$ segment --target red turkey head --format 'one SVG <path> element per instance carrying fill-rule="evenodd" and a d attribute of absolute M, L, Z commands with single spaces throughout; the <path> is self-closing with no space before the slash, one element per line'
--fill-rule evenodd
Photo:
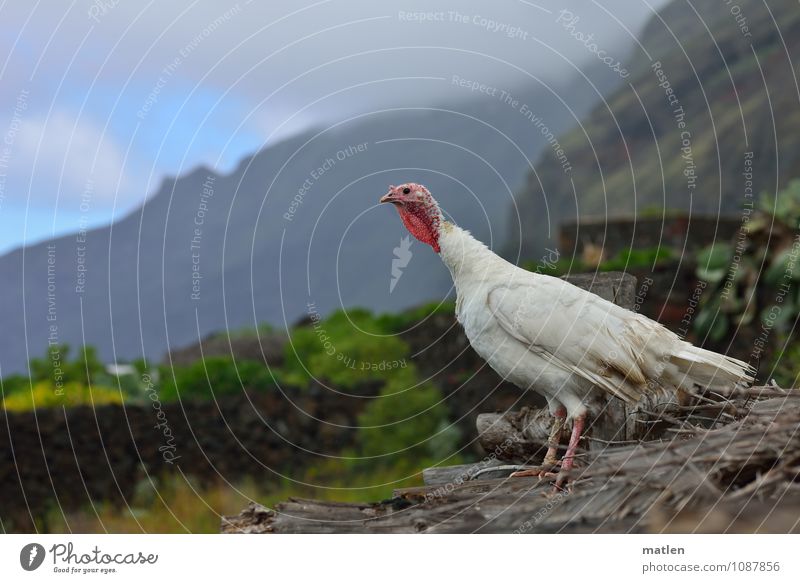
<path fill-rule="evenodd" d="M 396 207 L 404 224 L 410 233 L 418 240 L 429 245 L 438 253 L 440 252 L 439 239 L 442 214 L 437 203 L 433 198 L 427 188 L 419 184 L 413 183 L 407 183 L 396 187 L 390 185 L 389 192 L 380 199 L 379 203 L 391 203 Z"/>

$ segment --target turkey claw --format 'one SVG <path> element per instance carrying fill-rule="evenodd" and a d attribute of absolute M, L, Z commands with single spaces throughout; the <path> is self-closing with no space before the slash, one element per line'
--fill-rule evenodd
<path fill-rule="evenodd" d="M 556 478 L 558 474 L 549 471 L 548 472 L 549 468 L 532 468 L 524 470 L 518 471 L 513 472 L 509 477 L 515 478 L 522 477 L 538 477 L 539 480 L 551 478 Z"/>

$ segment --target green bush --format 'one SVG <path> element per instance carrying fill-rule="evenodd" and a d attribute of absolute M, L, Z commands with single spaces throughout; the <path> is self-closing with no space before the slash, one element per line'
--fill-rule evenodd
<path fill-rule="evenodd" d="M 209 399 L 226 395 L 240 394 L 244 390 L 272 390 L 277 383 L 271 374 L 279 374 L 274 368 L 271 373 L 263 364 L 255 361 L 242 360 L 236 361 L 230 356 L 208 357 L 185 367 L 161 367 L 158 372 L 163 386 L 159 393 L 161 400 L 166 402 L 178 399 Z"/>
<path fill-rule="evenodd" d="M 26 411 L 36 409 L 64 406 L 69 407 L 82 406 L 97 406 L 122 403 L 123 399 L 122 394 L 117 389 L 101 386 L 90 386 L 75 382 L 69 382 L 57 388 L 53 381 L 39 381 L 27 390 L 19 390 L 3 399 L 3 408 L 9 411 Z"/>
<path fill-rule="evenodd" d="M 407 368 L 408 346 L 390 330 L 386 323 L 375 317 L 367 310 L 357 309 L 345 312 L 339 310 L 324 320 L 312 315 L 312 324 L 294 329 L 286 348 L 286 359 L 284 367 L 287 382 L 305 387 L 312 378 L 320 379 L 340 389 L 352 388 L 363 382 L 388 379 L 398 371 Z"/>
<path fill-rule="evenodd" d="M 440 463 L 448 457 L 448 463 L 458 463 L 460 458 L 452 457 L 457 448 L 460 436 L 458 428 L 449 422 L 448 409 L 438 388 L 430 383 L 419 384 L 416 369 L 412 366 L 397 372 L 386 384 L 378 397 L 372 400 L 359 417 L 359 428 L 355 458 L 351 463 L 356 469 L 407 466 L 408 471 Z"/>
<path fill-rule="evenodd" d="M 98 357 L 96 349 L 91 346 L 85 346 L 79 349 L 74 359 L 70 359 L 71 348 L 66 343 L 49 347 L 42 358 L 33 358 L 30 362 L 31 380 L 36 381 L 50 381 L 57 380 L 64 383 L 73 382 L 89 385 L 106 384 L 110 377 L 105 372 L 105 367 Z"/>
<path fill-rule="evenodd" d="M 777 382 L 779 386 L 786 388 L 795 388 L 800 386 L 800 343 L 794 342 L 789 342 L 787 335 L 781 335 L 777 343 L 781 348 L 777 350 L 767 372 L 771 372 L 771 377 Z"/>
<path fill-rule="evenodd" d="M 433 302 L 401 312 L 395 313 L 385 313 L 377 317 L 377 323 L 381 328 L 390 332 L 400 333 L 429 317 L 441 314 L 451 316 L 455 316 L 455 302 L 449 301 L 443 301 L 439 302 Z"/>

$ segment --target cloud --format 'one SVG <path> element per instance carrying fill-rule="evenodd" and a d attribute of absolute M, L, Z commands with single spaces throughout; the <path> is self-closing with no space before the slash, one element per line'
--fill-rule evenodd
<path fill-rule="evenodd" d="M 380 109 L 448 104 L 468 98 L 470 93 L 447 81 L 453 75 L 506 89 L 574 78 L 577 68 L 597 58 L 555 21 L 560 10 L 569 9 L 608 55 L 625 62 L 635 35 L 648 16 L 668 1 L 518 0 L 405 0 L 397 4 L 357 0 L 230 1 L 192 0 L 140 3 L 123 0 L 80 0 L 56 8 L 35 3 L 7 2 L 0 6 L 0 130 L 7 126 L 3 114 L 12 110 L 19 91 L 30 91 L 30 103 L 13 154 L 3 205 L 17 213 L 28 195 L 36 206 L 55 205 L 56 195 L 64 212 L 75 205 L 91 179 L 96 210 L 106 209 L 106 219 L 115 200 L 118 212 L 126 211 L 153 192 L 164 175 L 183 173 L 201 164 L 227 171 L 238 159 L 291 132 Z"/>
<path fill-rule="evenodd" d="M 55 206 L 58 199 L 58 206 L 73 209 L 80 205 L 81 197 L 88 192 L 92 197 L 92 205 L 111 207 L 118 192 L 123 193 L 122 203 L 130 202 L 124 199 L 129 193 L 131 182 L 124 169 L 124 150 L 97 124 L 85 117 L 77 118 L 65 111 L 56 111 L 49 117 L 35 117 L 24 121 L 15 145 L 13 175 L 18 192 L 31 196 L 34 204 Z"/>

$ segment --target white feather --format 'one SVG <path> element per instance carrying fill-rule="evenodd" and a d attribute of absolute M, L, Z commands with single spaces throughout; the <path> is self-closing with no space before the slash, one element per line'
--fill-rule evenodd
<path fill-rule="evenodd" d="M 753 381 L 752 370 L 745 362 L 695 347 L 655 321 L 616 305 L 560 279 L 527 271 L 502 259 L 464 230 L 446 222 L 442 227 L 439 240 L 442 259 L 451 271 L 457 292 L 456 314 L 476 352 L 503 377 L 525 389 L 530 388 L 544 395 L 553 409 L 563 404 L 571 418 L 586 412 L 599 390 L 632 403 L 646 393 L 661 390 L 692 389 L 697 385 L 726 386 Z"/>

